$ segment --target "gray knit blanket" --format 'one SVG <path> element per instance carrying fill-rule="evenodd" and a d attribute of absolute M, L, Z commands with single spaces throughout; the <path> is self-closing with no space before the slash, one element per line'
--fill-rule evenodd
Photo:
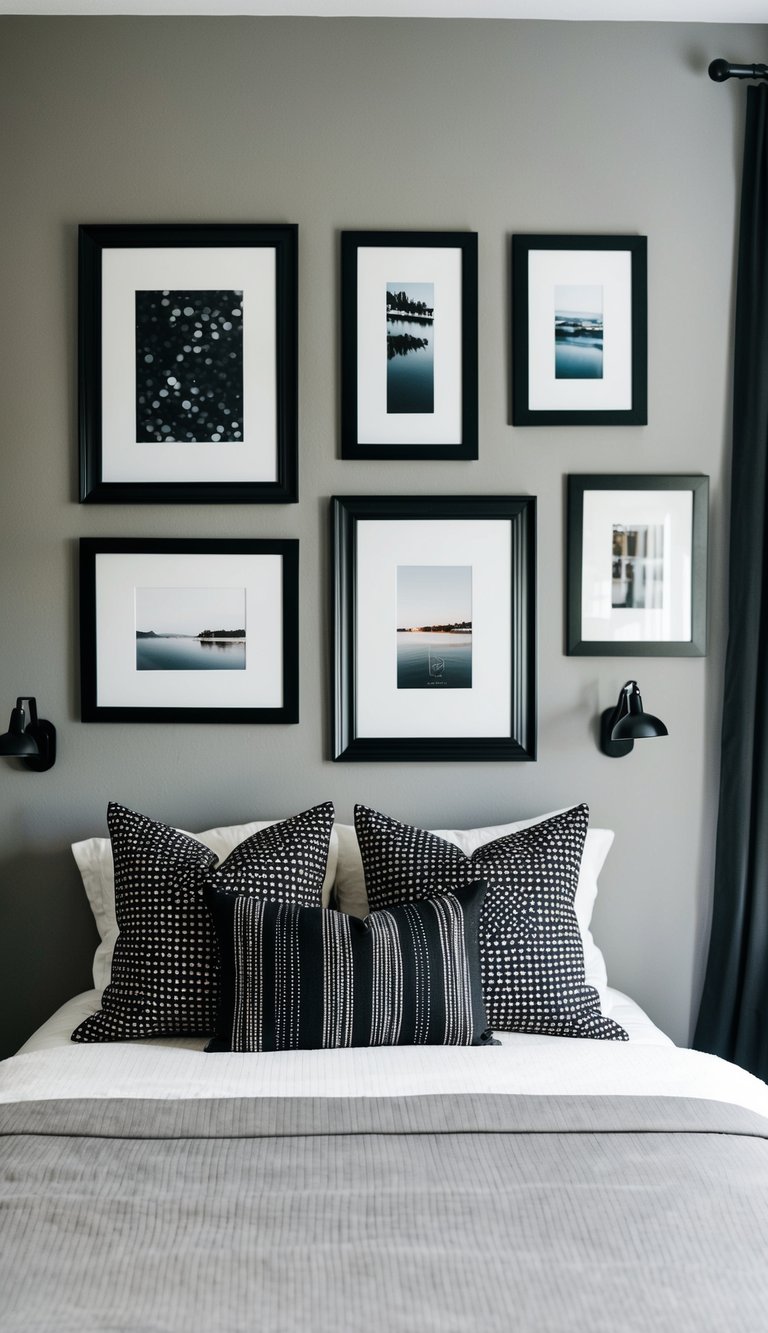
<path fill-rule="evenodd" d="M 748 1111 L 718 1103 L 674 1098 L 483 1096 L 382 1099 L 77 1100 L 0 1105 L 0 1329 L 36 1333 L 107 1330 L 260 1331 L 264 1333 L 496 1333 L 588 1330 L 598 1333 L 695 1333 L 768 1330 L 768 1121 Z"/>

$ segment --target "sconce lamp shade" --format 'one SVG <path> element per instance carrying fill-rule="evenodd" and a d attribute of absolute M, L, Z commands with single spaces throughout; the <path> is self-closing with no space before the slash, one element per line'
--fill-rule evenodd
<path fill-rule="evenodd" d="M 17 757 L 32 771 L 46 771 L 54 765 L 56 754 L 56 729 L 48 720 L 38 718 L 35 698 L 27 696 L 18 698 L 11 714 L 8 731 L 0 737 L 0 757 Z M 26 725 L 26 717 L 23 705 L 25 698 L 29 705 L 30 721 Z"/>
<path fill-rule="evenodd" d="M 615 708 L 606 710 L 601 714 L 600 733 L 600 749 L 609 757 L 622 757 L 631 751 L 636 739 L 664 736 L 668 734 L 667 727 L 659 718 L 644 711 L 641 695 L 636 681 L 628 681 L 622 688 Z"/>

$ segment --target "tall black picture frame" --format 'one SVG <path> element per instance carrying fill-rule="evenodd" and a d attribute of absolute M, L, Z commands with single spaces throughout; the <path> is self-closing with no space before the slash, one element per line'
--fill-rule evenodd
<path fill-rule="evenodd" d="M 294 224 L 95 224 L 79 228 L 78 418 L 79 422 L 79 499 L 86 503 L 292 503 L 298 500 L 297 422 L 298 227 Z"/>
<path fill-rule="evenodd" d="M 477 234 L 473 232 L 345 231 L 341 237 L 341 456 L 346 459 L 439 460 L 472 460 L 478 457 L 478 379 Z"/>
<path fill-rule="evenodd" d="M 332 498 L 333 674 L 332 758 L 337 761 L 530 760 L 536 759 L 535 577 L 536 499 L 529 496 L 372 497 L 344 496 Z M 456 586 L 458 613 L 451 613 L 441 591 L 414 601 L 408 615 L 401 582 L 424 585 L 424 571 L 428 581 L 436 573 Z M 422 658 L 421 677 L 414 681 L 407 673 L 414 650 Z M 470 662 L 451 683 L 449 657 Z M 444 623 L 426 625 L 432 607 Z M 436 647 L 436 662 L 428 654 Z"/>

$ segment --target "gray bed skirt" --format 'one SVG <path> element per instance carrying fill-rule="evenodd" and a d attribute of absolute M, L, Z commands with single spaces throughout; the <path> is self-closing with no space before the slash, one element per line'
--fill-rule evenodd
<path fill-rule="evenodd" d="M 0 1329 L 39 1333 L 141 1330 L 391 1333 L 465 1333 L 561 1330 L 765 1333 L 768 1328 L 768 1121 L 746 1110 L 713 1102 L 673 1098 L 478 1096 L 380 1099 L 97 1100 L 0 1105 Z"/>

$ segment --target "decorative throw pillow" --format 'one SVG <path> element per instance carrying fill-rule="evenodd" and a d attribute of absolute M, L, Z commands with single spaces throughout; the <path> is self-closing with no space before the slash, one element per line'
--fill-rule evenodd
<path fill-rule="evenodd" d="M 100 938 L 93 960 L 93 980 L 95 989 L 102 991 L 110 980 L 112 959 L 118 928 L 115 912 L 114 868 L 111 838 L 96 836 L 73 843 L 71 849 L 78 868 Z M 252 821 L 242 824 L 212 827 L 199 832 L 181 828 L 177 831 L 202 843 L 212 851 L 219 862 L 223 861 L 235 847 L 255 833 L 279 821 L 269 819 Z M 329 906 L 336 871 L 338 852 L 335 824 L 331 836 L 322 894 L 322 906 Z"/>
<path fill-rule="evenodd" d="M 591 933 L 590 926 L 598 891 L 598 878 L 614 839 L 613 830 L 590 827 L 587 832 L 580 867 L 574 905 L 583 945 L 586 983 L 597 990 L 602 1007 L 607 997 L 608 981 L 605 960 Z M 362 861 L 354 826 L 335 822 L 334 828 L 337 850 L 332 905 L 338 910 L 362 918 L 369 914 Z M 557 810 L 525 819 L 499 825 L 461 829 L 436 829 L 428 830 L 437 836 L 456 845 L 468 856 L 484 844 L 550 819 L 564 810 Z"/>
<path fill-rule="evenodd" d="M 491 1043 L 483 1002 L 479 968 L 478 925 L 486 884 L 478 881 L 465 888 L 372 914 L 365 921 L 331 910 L 309 909 L 239 896 L 214 883 L 205 891 L 218 934 L 222 962 L 221 997 L 217 1035 L 208 1045 L 207 1051 L 261 1051 L 411 1044 L 474 1045 Z"/>
<path fill-rule="evenodd" d="M 362 805 L 355 806 L 355 824 L 363 862 L 369 906 L 373 912 L 433 895 L 442 889 L 454 891 L 482 875 L 489 887 L 480 918 L 481 977 L 488 1021 L 493 1029 L 561 1036 L 627 1040 L 624 1028 L 601 1014 L 598 993 L 585 983 L 584 953 L 573 902 L 588 822 L 588 808 L 583 804 L 552 818 L 478 847 L 471 856 L 434 834 L 401 823 Z"/>
<path fill-rule="evenodd" d="M 114 949 L 110 981 L 102 995 L 102 1009 L 82 1022 L 71 1035 L 74 1041 L 112 1041 L 154 1036 L 199 1035 L 214 1032 L 218 997 L 218 949 L 212 921 L 202 893 L 206 883 L 226 885 L 235 893 L 319 908 L 334 815 L 333 804 L 328 802 L 278 824 L 270 825 L 240 843 L 218 867 L 214 852 L 192 837 L 111 802 L 107 812 L 115 866 L 115 909 L 119 932 Z"/>

